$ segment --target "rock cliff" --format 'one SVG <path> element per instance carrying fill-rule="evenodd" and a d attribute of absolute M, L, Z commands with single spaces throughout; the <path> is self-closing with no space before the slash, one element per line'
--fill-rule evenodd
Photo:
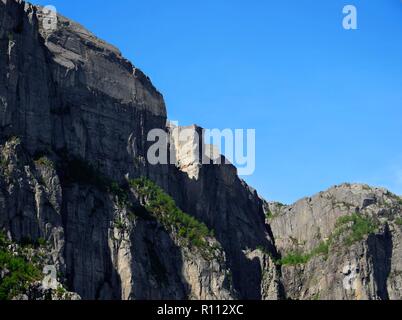
<path fill-rule="evenodd" d="M 402 272 L 400 243 L 402 212 L 401 199 L 385 190 L 356 185 L 340 186 L 290 206 L 266 202 L 237 175 L 236 168 L 230 164 L 200 164 L 195 156 L 203 142 L 200 127 L 176 128 L 168 123 L 164 100 L 146 75 L 124 58 L 117 49 L 96 37 L 80 25 L 58 15 L 56 29 L 46 28 L 43 9 L 19 0 L 0 0 L 0 239 L 0 272 L 0 297 L 26 299 L 58 298 L 65 299 L 322 299 L 401 299 Z M 167 150 L 177 163 L 151 165 L 147 160 L 148 134 L 153 128 L 168 131 Z M 49 291 L 41 280 L 41 270 L 55 267 L 58 287 Z M 174 130 L 190 130 L 189 140 L 183 143 L 175 138 Z M 23 263 L 19 270 L 10 268 L 12 258 L 18 255 Z M 11 279 L 20 279 L 18 286 Z"/>
<path fill-rule="evenodd" d="M 277 262 L 281 265 L 282 275 L 281 279 L 288 298 L 295 299 L 378 300 L 401 299 L 401 274 L 402 267 L 401 263 L 402 199 L 384 189 L 370 187 L 366 185 L 344 184 L 320 193 L 310 198 L 303 199 L 291 206 L 283 206 L 276 203 L 264 203 L 268 222 L 271 226 L 275 240 L 275 244 L 282 258 Z"/>

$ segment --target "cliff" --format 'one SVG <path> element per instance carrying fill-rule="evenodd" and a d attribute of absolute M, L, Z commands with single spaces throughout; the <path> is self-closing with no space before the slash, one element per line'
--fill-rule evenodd
<path fill-rule="evenodd" d="M 96 37 L 80 25 L 59 15 L 55 30 L 45 28 L 42 9 L 19 0 L 0 0 L 0 229 L 4 237 L 0 250 L 8 257 L 29 249 L 30 255 L 20 257 L 34 272 L 19 271 L 21 287 L 4 286 L 16 271 L 9 268 L 10 262 L 0 260 L 0 290 L 8 298 L 44 298 L 37 271 L 46 266 L 55 266 L 60 290 L 46 294 L 54 298 L 111 299 L 368 299 L 399 299 L 402 269 L 399 242 L 401 238 L 401 199 L 387 191 L 360 186 L 341 186 L 289 207 L 267 202 L 237 176 L 236 168 L 230 164 L 200 164 L 193 158 L 195 146 L 203 143 L 194 134 L 186 144 L 176 140 L 173 127 L 168 122 L 164 100 L 146 75 L 124 58 L 117 49 Z M 167 165 L 152 165 L 147 162 L 148 132 L 156 128 L 169 132 L 168 142 L 177 164 Z M 192 126 L 189 132 L 200 133 L 202 128 Z M 37 260 L 32 257 L 44 253 L 45 258 Z"/>
<path fill-rule="evenodd" d="M 282 257 L 282 282 L 288 297 L 294 299 L 374 300 L 401 300 L 402 280 L 401 234 L 402 228 L 402 199 L 384 189 L 370 187 L 366 185 L 344 184 L 320 193 L 310 198 L 303 199 L 291 206 L 283 206 L 273 203 L 266 203 L 267 219 L 272 228 L 276 246 Z"/>

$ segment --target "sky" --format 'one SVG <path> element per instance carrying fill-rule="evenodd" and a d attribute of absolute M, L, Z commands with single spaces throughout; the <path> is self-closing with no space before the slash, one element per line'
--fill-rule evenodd
<path fill-rule="evenodd" d="M 340 183 L 353 182 L 385 187 L 398 194 L 402 194 L 402 0 L 248 0 L 140 0 L 67 0 L 35 0 L 36 4 L 55 6 L 60 13 L 82 24 L 99 37 L 118 47 L 126 57 L 147 74 L 164 97 L 167 105 L 169 119 L 178 121 L 180 125 L 197 124 L 205 128 L 256 129 L 256 172 L 244 179 L 266 199 L 289 204 Z M 344 6 L 350 4 L 357 8 L 357 30 L 345 30 L 342 25 Z"/>

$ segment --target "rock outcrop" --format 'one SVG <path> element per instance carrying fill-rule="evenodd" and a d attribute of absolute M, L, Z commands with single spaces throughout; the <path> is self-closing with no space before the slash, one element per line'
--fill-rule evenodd
<path fill-rule="evenodd" d="M 55 268 L 61 289 L 53 292 L 41 287 L 35 274 L 29 287 L 8 288 L 7 294 L 20 299 L 68 299 L 286 299 L 401 299 L 402 272 L 400 248 L 401 199 L 386 191 L 362 186 L 341 186 L 291 206 L 264 202 L 257 193 L 238 177 L 236 168 L 230 164 L 199 163 L 196 158 L 216 158 L 216 152 L 199 153 L 203 144 L 202 129 L 198 127 L 176 128 L 168 123 L 164 100 L 146 75 L 124 58 L 117 49 L 96 37 L 80 25 L 58 15 L 55 29 L 46 28 L 46 15 L 42 8 L 17 0 L 0 0 L 0 230 L 10 242 L 20 245 L 27 241 L 45 243 L 46 259 L 36 268 Z M 146 158 L 151 143 L 147 138 L 153 128 L 166 132 L 167 157 L 176 159 L 172 164 L 150 164 Z M 175 131 L 189 130 L 189 139 L 185 142 L 176 140 Z M 6 263 L 0 267 L 3 277 L 11 273 Z"/>
<path fill-rule="evenodd" d="M 276 246 L 282 257 L 282 282 L 289 299 L 364 299 L 402 299 L 402 261 L 401 252 L 402 199 L 386 190 L 357 184 L 344 184 L 320 193 L 310 198 L 306 198 L 291 206 L 283 206 L 273 203 L 266 203 L 267 220 L 271 226 Z"/>

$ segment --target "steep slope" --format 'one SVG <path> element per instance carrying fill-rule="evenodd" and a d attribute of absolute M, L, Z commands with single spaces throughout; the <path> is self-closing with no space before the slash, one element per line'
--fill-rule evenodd
<path fill-rule="evenodd" d="M 282 266 L 282 279 L 288 299 L 358 299 L 402 299 L 402 253 L 401 249 L 402 223 L 402 199 L 386 190 L 362 185 L 345 184 L 331 188 L 312 197 L 303 199 L 291 206 L 282 206 L 275 203 L 265 203 L 268 221 L 271 225 L 277 247 L 283 258 L 276 262 Z"/>
<path fill-rule="evenodd" d="M 148 147 L 147 134 L 151 129 L 158 128 L 168 131 L 165 105 L 162 97 L 143 73 L 122 57 L 118 50 L 95 37 L 81 26 L 59 15 L 56 30 L 44 29 L 42 9 L 18 0 L 1 0 L 0 5 L 0 149 L 1 154 L 0 189 L 0 227 L 13 241 L 20 242 L 26 237 L 34 241 L 42 237 L 51 246 L 52 262 L 57 268 L 61 282 L 85 299 L 182 299 L 279 298 L 281 294 L 277 271 L 269 256 L 255 249 L 262 246 L 268 251 L 274 250 L 269 230 L 265 224 L 261 201 L 256 193 L 237 177 L 236 170 L 232 165 L 200 166 L 198 178 L 194 179 L 174 165 L 150 165 L 146 160 Z M 173 197 L 175 201 L 151 184 L 139 194 L 133 183 L 141 176 L 153 181 Z M 263 279 L 262 268 L 269 266 L 271 276 Z M 203 252 L 206 246 L 216 253 L 207 255 Z"/>

